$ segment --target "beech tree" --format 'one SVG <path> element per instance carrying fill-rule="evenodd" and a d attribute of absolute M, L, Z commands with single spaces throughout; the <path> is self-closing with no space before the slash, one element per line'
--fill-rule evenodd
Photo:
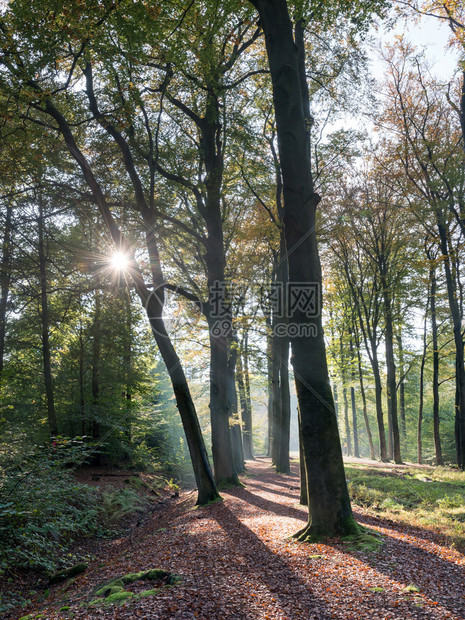
<path fill-rule="evenodd" d="M 303 283 L 320 288 L 316 294 L 319 304 L 321 299 L 321 275 L 315 228 L 315 215 L 319 198 L 314 191 L 306 134 L 303 96 L 304 88 L 300 71 L 298 50 L 294 41 L 292 24 L 288 4 L 283 0 L 250 0 L 257 10 L 264 33 L 273 89 L 273 97 L 277 128 L 278 147 L 283 181 L 283 219 L 289 269 L 289 283 Z M 353 517 L 345 479 L 337 423 L 329 380 L 321 315 L 309 318 L 303 310 L 297 307 L 289 319 L 299 327 L 311 325 L 315 328 L 312 335 L 291 337 L 292 359 L 299 407 L 309 506 L 309 522 L 297 535 L 300 540 L 309 540 L 323 536 L 358 533 L 359 529 Z"/>

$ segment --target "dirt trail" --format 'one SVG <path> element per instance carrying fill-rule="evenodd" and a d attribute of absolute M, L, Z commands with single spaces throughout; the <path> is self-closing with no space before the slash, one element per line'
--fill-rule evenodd
<path fill-rule="evenodd" d="M 465 618 L 465 556 L 438 543 L 433 534 L 384 522 L 357 511 L 356 516 L 360 522 L 383 533 L 386 544 L 376 553 L 353 552 L 342 542 L 327 544 L 298 544 L 289 537 L 306 522 L 306 509 L 298 505 L 299 483 L 296 464 L 291 475 L 277 475 L 271 470 L 269 458 L 247 463 L 248 473 L 243 479 L 246 486 L 222 492 L 224 502 L 193 510 L 195 494 L 184 492 L 163 511 L 159 511 L 132 537 L 105 543 L 101 557 L 66 590 L 61 585 L 52 589 L 49 598 L 33 609 L 48 619 L 68 618 L 161 619 L 247 620 L 266 619 L 278 620 L 342 618 L 346 620 L 374 619 Z M 182 575 L 182 581 L 174 586 L 161 588 L 156 594 L 107 607 L 88 607 L 99 585 L 120 575 L 151 568 L 161 568 Z M 418 590 L 405 590 L 412 583 Z"/>

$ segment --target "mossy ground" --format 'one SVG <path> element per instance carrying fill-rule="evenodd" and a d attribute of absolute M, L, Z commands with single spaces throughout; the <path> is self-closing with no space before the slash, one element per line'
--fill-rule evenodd
<path fill-rule="evenodd" d="M 130 573 L 114 579 L 97 590 L 95 593 L 97 597 L 89 603 L 89 606 L 105 606 L 123 602 L 129 599 L 135 599 L 155 595 L 162 587 L 174 585 L 180 581 L 180 576 L 161 569 L 151 569 L 134 573 Z M 151 588 L 137 592 L 133 592 L 125 589 L 125 587 L 140 581 L 143 582 L 147 581 L 152 582 L 157 581 L 162 582 L 160 587 Z"/>

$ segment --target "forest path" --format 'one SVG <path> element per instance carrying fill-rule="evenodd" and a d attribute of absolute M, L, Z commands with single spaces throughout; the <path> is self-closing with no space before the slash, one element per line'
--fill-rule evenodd
<path fill-rule="evenodd" d="M 125 538 L 107 543 L 95 563 L 68 588 L 57 586 L 51 590 L 49 598 L 34 609 L 43 618 L 183 619 L 226 620 L 343 618 L 347 620 L 365 619 L 465 618 L 465 556 L 441 544 L 431 532 L 402 526 L 371 517 L 356 509 L 356 520 L 384 534 L 385 543 L 378 552 L 351 551 L 349 545 L 342 542 L 327 544 L 300 544 L 289 538 L 306 522 L 306 509 L 298 504 L 299 492 L 298 463 L 292 464 L 292 475 L 278 475 L 271 470 L 269 458 L 247 462 L 247 474 L 241 478 L 246 486 L 222 491 L 223 502 L 193 510 L 195 495 L 186 491 L 151 517 L 132 538 Z M 105 582 L 125 574 L 150 568 L 161 568 L 182 575 L 182 581 L 172 587 L 161 588 L 155 595 L 109 606 L 89 607 L 88 603 L 96 597 L 94 593 Z M 413 583 L 419 591 L 404 590 Z"/>

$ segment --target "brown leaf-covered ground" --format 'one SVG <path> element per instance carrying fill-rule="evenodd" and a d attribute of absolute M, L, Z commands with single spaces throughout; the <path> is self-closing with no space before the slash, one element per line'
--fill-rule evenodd
<path fill-rule="evenodd" d="M 271 470 L 269 458 L 247 463 L 247 475 L 242 479 L 246 486 L 223 491 L 224 502 L 193 510 L 196 494 L 185 492 L 167 502 L 129 537 L 103 543 L 93 564 L 69 586 L 55 586 L 47 599 L 21 612 L 39 614 L 48 619 L 80 618 L 151 619 L 305 619 L 341 618 L 358 620 L 363 619 L 465 618 L 465 556 L 441 544 L 433 533 L 380 520 L 356 509 L 358 521 L 383 534 L 385 543 L 377 552 L 354 551 L 340 540 L 325 544 L 301 544 L 290 538 L 306 521 L 306 509 L 298 505 L 299 483 L 296 464 L 291 475 L 277 475 Z M 174 586 L 161 588 L 155 595 L 107 607 L 87 607 L 100 585 L 118 576 L 151 568 L 161 568 L 182 575 L 182 581 Z"/>

